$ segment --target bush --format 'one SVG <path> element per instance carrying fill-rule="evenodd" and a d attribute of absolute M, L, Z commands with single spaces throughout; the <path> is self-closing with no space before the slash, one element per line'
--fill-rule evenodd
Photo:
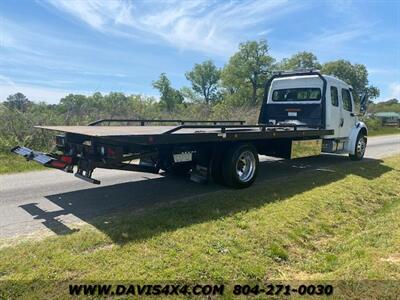
<path fill-rule="evenodd" d="M 364 118 L 363 121 L 367 126 L 370 131 L 376 131 L 382 128 L 382 123 L 379 119 L 370 117 L 368 118 Z"/>
<path fill-rule="evenodd" d="M 172 112 L 168 111 L 153 98 L 136 95 L 126 96 L 121 93 L 112 93 L 105 95 L 96 93 L 91 96 L 71 94 L 62 99 L 59 104 L 51 105 L 44 103 L 33 103 L 23 111 L 14 108 L 10 108 L 0 103 L 0 152 L 7 153 L 13 146 L 22 145 L 44 151 L 50 151 L 53 145 L 52 132 L 44 130 L 35 129 L 34 125 L 85 125 L 93 121 L 104 118 L 152 119 L 214 120 L 243 120 L 249 123 L 257 122 L 259 108 L 252 108 L 236 105 L 230 102 L 226 103 L 221 102 L 211 105 L 197 101 L 178 104 Z"/>

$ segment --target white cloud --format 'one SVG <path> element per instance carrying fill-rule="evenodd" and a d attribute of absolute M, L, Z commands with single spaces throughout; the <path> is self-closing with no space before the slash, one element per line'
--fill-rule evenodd
<path fill-rule="evenodd" d="M 270 34 L 273 30 L 274 29 L 266 29 L 268 30 L 263 30 L 259 32 L 257 32 L 257 35 L 260 36 L 266 36 Z"/>
<path fill-rule="evenodd" d="M 390 94 L 390 98 L 395 98 L 400 100 L 400 82 L 394 82 L 389 85 Z"/>
<path fill-rule="evenodd" d="M 12 79 L 8 77 L 0 74 L 0 84 L 4 83 L 3 84 L 11 85 L 15 85 L 14 81 L 10 80 Z"/>
<path fill-rule="evenodd" d="M 368 66 L 368 70 L 369 74 L 384 75 L 393 76 L 397 76 L 400 74 L 400 70 L 399 69 L 389 68 L 369 68 Z"/>
<path fill-rule="evenodd" d="M 97 29 L 104 29 L 106 24 L 110 21 L 123 24 L 127 21 L 131 21 L 129 14 L 128 16 L 131 4 L 125 1 L 110 1 L 88 0 L 83 1 L 81 0 L 49 0 L 50 3 L 59 9 L 69 13 L 77 17 L 91 26 Z"/>
<path fill-rule="evenodd" d="M 72 0 L 48 0 L 51 5 L 60 10 L 71 15 L 95 29 L 105 33 L 138 36 L 147 40 L 153 40 L 161 39 L 181 49 L 189 49 L 226 56 L 235 51 L 239 41 L 243 40 L 243 36 L 248 38 L 251 34 L 250 28 L 255 25 L 265 24 L 277 17 L 302 7 L 298 2 L 290 2 L 286 0 L 257 0 L 231 1 L 227 2 L 221 1 L 171 1 L 155 2 L 151 1 L 135 2 L 121 0 L 113 1 L 92 0 L 88 1 Z M 271 28 L 262 28 L 258 31 L 270 32 Z"/>
<path fill-rule="evenodd" d="M 358 27 L 356 28 L 349 28 L 345 29 L 342 31 L 326 31 L 322 34 L 317 37 L 316 37 L 320 43 L 332 45 L 342 44 L 364 36 L 370 33 L 369 32 L 365 27 Z"/>
<path fill-rule="evenodd" d="M 36 24 L 32 26 L 24 26 L 13 21 L 0 16 L 0 67 L 12 73 L 18 70 L 24 79 L 29 76 L 33 78 L 31 84 L 43 74 L 31 71 L 31 67 L 52 72 L 58 72 L 63 71 L 64 74 L 70 74 L 88 77 L 97 76 L 119 78 L 128 77 L 125 73 L 117 69 L 105 69 L 95 65 L 84 65 L 79 60 L 71 59 L 71 53 L 91 52 L 95 52 L 103 57 L 123 57 L 125 53 L 118 50 L 106 48 L 100 48 L 96 45 L 87 44 L 83 41 L 72 37 L 64 36 L 62 38 L 56 33 L 42 26 Z M 71 83 L 74 81 L 54 82 L 50 77 L 45 80 L 48 84 L 52 82 L 58 85 L 64 83 Z M 0 74 L 0 82 L 7 82 L 4 74 Z M 14 76 L 18 83 L 23 83 L 21 77 Z"/>
<path fill-rule="evenodd" d="M 29 100 L 36 101 L 44 101 L 48 103 L 57 103 L 63 97 L 69 93 L 74 91 L 68 91 L 50 88 L 40 86 L 26 85 L 19 84 L 13 83 L 11 84 L 3 83 L 0 77 L 0 101 L 5 100 L 9 95 L 14 94 L 20 92 L 27 96 Z"/>

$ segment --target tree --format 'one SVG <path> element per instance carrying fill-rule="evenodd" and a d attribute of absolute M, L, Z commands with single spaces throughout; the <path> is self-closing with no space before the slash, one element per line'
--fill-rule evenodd
<path fill-rule="evenodd" d="M 371 99 L 375 99 L 379 97 L 380 95 L 380 91 L 377 87 L 373 86 L 368 86 L 366 89 L 367 95 L 368 93 L 368 98 Z"/>
<path fill-rule="evenodd" d="M 202 96 L 195 92 L 192 88 L 184 86 L 179 91 L 182 96 L 186 102 L 190 102 L 195 103 L 203 102 L 203 100 Z"/>
<path fill-rule="evenodd" d="M 175 109 L 177 105 L 182 103 L 184 99 L 180 92 L 171 87 L 171 84 L 165 73 L 161 73 L 160 78 L 152 83 L 154 88 L 158 89 L 161 95 L 160 100 L 161 104 L 166 107 L 167 111 L 171 112 Z"/>
<path fill-rule="evenodd" d="M 10 109 L 14 109 L 18 110 L 22 112 L 26 112 L 28 108 L 32 105 L 33 102 L 32 102 L 23 94 L 19 92 L 13 95 L 9 95 L 4 103 L 5 106 Z"/>
<path fill-rule="evenodd" d="M 365 65 L 359 64 L 352 64 L 348 61 L 344 60 L 338 60 L 336 61 L 329 62 L 322 65 L 322 73 L 329 75 L 333 75 L 349 84 L 353 87 L 353 91 L 357 102 L 360 100 L 360 96 L 366 91 L 369 92 L 370 99 L 379 97 L 379 89 L 373 86 L 368 86 L 368 72 Z"/>
<path fill-rule="evenodd" d="M 373 113 L 380 112 L 395 112 L 400 113 L 400 101 L 395 98 L 385 101 L 383 101 L 375 103 L 370 103 L 368 111 Z"/>
<path fill-rule="evenodd" d="M 104 104 L 105 110 L 110 118 L 121 117 L 127 116 L 128 112 L 130 108 L 130 103 L 128 98 L 124 93 L 118 92 L 110 92 L 109 94 L 104 96 Z"/>
<path fill-rule="evenodd" d="M 211 60 L 207 60 L 201 64 L 195 64 L 194 68 L 189 72 L 185 74 L 186 78 L 191 82 L 193 90 L 204 97 L 204 100 L 208 105 L 210 101 L 214 101 L 217 97 L 218 86 L 218 82 L 220 78 L 220 71 L 214 64 Z"/>
<path fill-rule="evenodd" d="M 60 99 L 59 110 L 60 108 L 61 112 L 65 115 L 65 121 L 66 125 L 70 125 L 75 122 L 72 121 L 74 120 L 78 121 L 82 121 L 82 118 L 85 114 L 85 102 L 87 101 L 87 97 L 85 95 L 75 94 L 68 94 L 68 95 Z"/>
<path fill-rule="evenodd" d="M 265 40 L 261 40 L 259 41 L 247 41 L 249 42 L 239 44 L 239 51 L 232 56 L 222 72 L 222 81 L 229 94 L 238 94 L 241 96 L 245 95 L 250 105 L 254 107 L 260 99 L 260 90 L 262 91 L 265 83 L 271 71 L 274 60 L 268 53 L 269 48 Z"/>
<path fill-rule="evenodd" d="M 279 65 L 279 69 L 286 70 L 306 69 L 310 69 L 312 68 L 317 69 L 321 69 L 321 64 L 319 63 L 317 58 L 313 53 L 304 51 L 293 55 L 291 58 L 284 58 Z"/>

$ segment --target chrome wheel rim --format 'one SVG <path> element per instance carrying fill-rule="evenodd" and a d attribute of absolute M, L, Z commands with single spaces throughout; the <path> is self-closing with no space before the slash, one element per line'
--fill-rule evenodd
<path fill-rule="evenodd" d="M 366 147 L 366 143 L 365 138 L 360 138 L 357 144 L 357 152 L 359 157 L 363 156 L 365 152 Z"/>
<path fill-rule="evenodd" d="M 254 154 L 250 151 L 245 151 L 240 154 L 239 158 L 236 163 L 236 172 L 238 177 L 241 182 L 247 182 L 251 180 L 253 178 L 255 171 L 256 160 Z"/>

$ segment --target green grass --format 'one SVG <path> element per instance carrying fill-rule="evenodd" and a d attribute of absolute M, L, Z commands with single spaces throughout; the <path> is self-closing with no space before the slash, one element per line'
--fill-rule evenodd
<path fill-rule="evenodd" d="M 0 174 L 13 173 L 14 173 L 37 170 L 44 170 L 45 168 L 38 164 L 34 162 L 29 162 L 27 161 L 23 158 L 16 155 L 0 153 Z"/>
<path fill-rule="evenodd" d="M 368 131 L 368 135 L 371 136 L 387 135 L 392 134 L 400 134 L 400 128 L 392 127 L 381 127 L 378 129 L 371 129 Z"/>
<path fill-rule="evenodd" d="M 305 172 L 300 176 L 259 183 L 246 190 L 224 190 L 136 212 L 128 212 L 95 219 L 74 233 L 46 238 L 39 241 L 27 241 L 0 249 L 0 278 L 3 282 L 3 291 L 13 296 L 32 296 L 22 280 L 30 281 L 36 297 L 65 297 L 67 291 L 62 283 L 88 281 L 92 280 L 142 282 L 188 281 L 193 282 L 233 282 L 270 279 L 285 280 L 367 280 L 400 279 L 400 157 L 382 161 L 368 160 L 335 166 L 328 170 Z M 365 290 L 380 295 L 382 291 L 375 289 Z"/>

